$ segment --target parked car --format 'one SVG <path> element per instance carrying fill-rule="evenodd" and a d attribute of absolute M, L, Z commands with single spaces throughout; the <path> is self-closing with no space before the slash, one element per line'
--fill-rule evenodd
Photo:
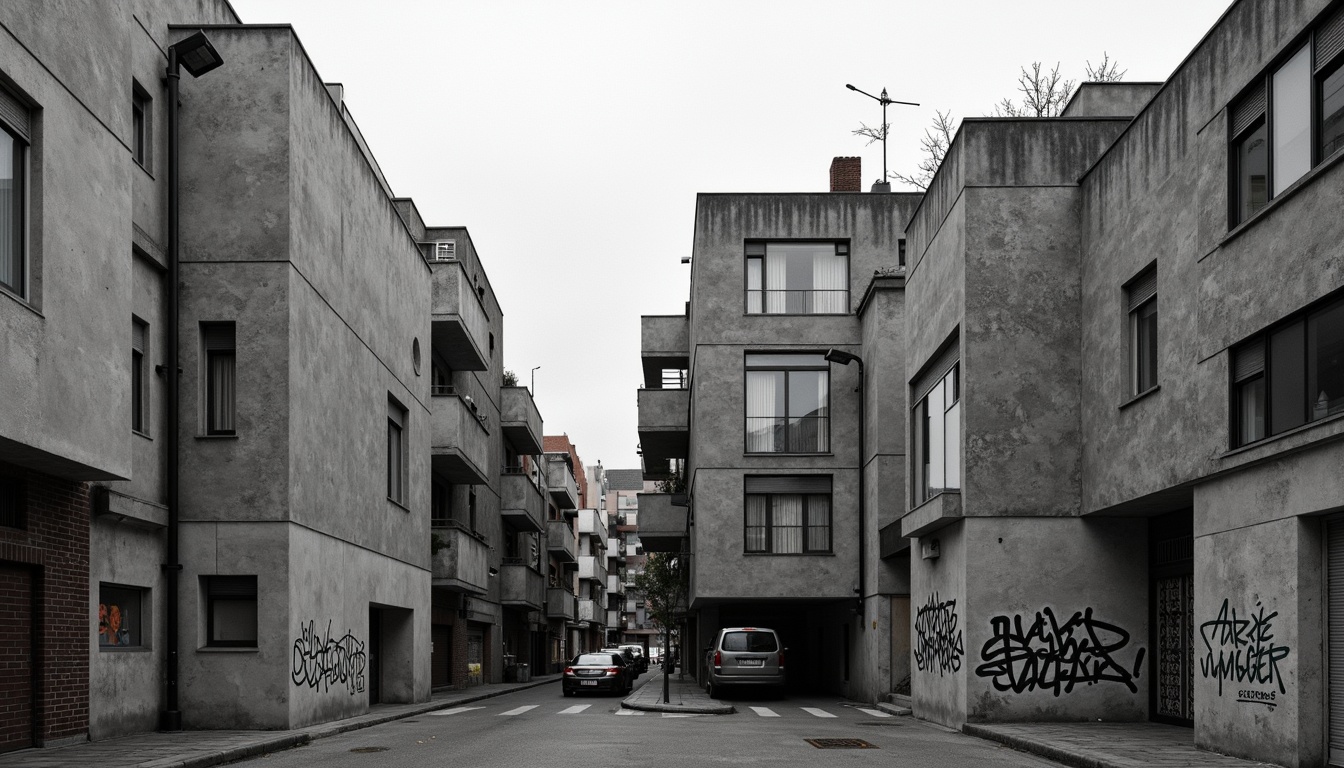
<path fill-rule="evenodd" d="M 635 657 L 638 673 L 642 674 L 648 671 L 650 663 L 649 658 L 645 655 L 643 647 L 637 644 L 624 644 L 619 647 L 623 650 L 629 650 Z"/>
<path fill-rule="evenodd" d="M 562 692 L 564 696 L 572 696 L 582 692 L 598 692 L 627 694 L 632 690 L 634 677 L 633 670 L 624 656 L 618 652 L 596 652 L 580 654 L 574 657 L 564 669 L 562 680 Z"/>
<path fill-rule="evenodd" d="M 726 685 L 770 686 L 782 692 L 785 681 L 785 649 L 774 629 L 753 627 L 734 627 L 719 630 L 706 655 L 707 689 L 711 697 L 717 697 Z"/>
<path fill-rule="evenodd" d="M 642 672 L 639 667 L 639 658 L 625 645 L 620 647 L 608 647 L 600 649 L 599 653 L 619 653 L 625 658 L 630 667 L 631 677 L 638 677 Z"/>

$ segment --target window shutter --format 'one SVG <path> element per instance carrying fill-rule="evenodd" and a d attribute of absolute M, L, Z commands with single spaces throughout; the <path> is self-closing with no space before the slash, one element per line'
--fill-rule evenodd
<path fill-rule="evenodd" d="M 27 107 L 4 88 L 0 88 L 0 118 L 26 141 L 31 142 L 30 129 L 30 112 Z"/>
<path fill-rule="evenodd" d="M 138 321 L 133 321 L 132 326 L 132 347 L 134 351 L 143 353 L 145 349 L 145 340 L 146 328 L 145 324 Z"/>
<path fill-rule="evenodd" d="M 1317 30 L 1315 44 L 1315 69 L 1318 71 L 1330 63 L 1333 58 L 1344 48 L 1344 8 L 1342 8 Z"/>
<path fill-rule="evenodd" d="M 959 338 L 954 338 L 935 356 L 930 364 L 926 366 L 925 371 L 912 382 L 913 395 L 910 403 L 917 405 L 943 378 L 959 361 Z"/>
<path fill-rule="evenodd" d="M 1326 655 L 1328 664 L 1329 721 L 1328 728 L 1329 758 L 1335 765 L 1344 754 L 1344 517 L 1336 516 L 1326 521 L 1327 553 L 1326 557 L 1327 587 L 1327 635 L 1329 643 Z"/>
<path fill-rule="evenodd" d="M 1126 290 L 1128 295 L 1128 311 L 1132 312 L 1155 296 L 1156 290 L 1156 268 L 1150 268 L 1130 283 Z"/>
<path fill-rule="evenodd" d="M 210 596 L 215 597 L 235 598 L 256 597 L 257 593 L 257 576 L 208 576 L 208 591 Z"/>
<path fill-rule="evenodd" d="M 806 476 L 744 476 L 744 489 L 747 494 L 805 494 L 809 493 L 822 494 L 830 494 L 832 489 L 832 478 L 828 475 L 810 475 Z"/>
<path fill-rule="evenodd" d="M 233 322 L 227 323 L 215 323 L 202 325 L 203 344 L 206 351 L 235 350 L 235 327 Z"/>
<path fill-rule="evenodd" d="M 1232 135 L 1237 136 L 1259 118 L 1265 112 L 1266 98 L 1265 85 L 1262 78 L 1254 89 L 1239 101 L 1232 110 Z"/>
<path fill-rule="evenodd" d="M 1258 340 L 1235 351 L 1233 369 L 1234 382 L 1238 382 L 1264 372 L 1264 340 Z"/>
<path fill-rule="evenodd" d="M 746 244 L 746 256 L 765 256 L 765 244 L 762 242 L 750 242 Z"/>

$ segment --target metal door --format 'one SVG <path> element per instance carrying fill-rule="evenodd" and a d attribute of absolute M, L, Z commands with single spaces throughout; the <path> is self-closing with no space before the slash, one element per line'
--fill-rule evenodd
<path fill-rule="evenodd" d="M 470 631 L 467 637 L 467 686 L 481 685 L 484 681 L 483 666 L 484 644 L 484 638 L 482 633 L 478 631 Z"/>
<path fill-rule="evenodd" d="M 1193 524 L 1191 511 L 1182 511 L 1150 520 L 1150 564 L 1151 646 L 1153 650 L 1151 664 L 1151 716 L 1154 721 L 1193 727 L 1194 655 Z"/>

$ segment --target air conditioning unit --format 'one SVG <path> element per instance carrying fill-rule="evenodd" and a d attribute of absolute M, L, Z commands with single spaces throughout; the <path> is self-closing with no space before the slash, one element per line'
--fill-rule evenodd
<path fill-rule="evenodd" d="M 432 260 L 437 262 L 440 261 L 455 261 L 456 257 L 455 240 L 446 240 L 434 242 L 433 255 Z"/>

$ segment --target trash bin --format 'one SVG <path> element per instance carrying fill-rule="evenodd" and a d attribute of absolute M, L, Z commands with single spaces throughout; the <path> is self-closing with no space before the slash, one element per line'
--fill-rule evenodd
<path fill-rule="evenodd" d="M 530 682 L 530 664 L 526 663 L 520 663 L 516 665 L 516 681 L 520 683 L 525 683 Z"/>

